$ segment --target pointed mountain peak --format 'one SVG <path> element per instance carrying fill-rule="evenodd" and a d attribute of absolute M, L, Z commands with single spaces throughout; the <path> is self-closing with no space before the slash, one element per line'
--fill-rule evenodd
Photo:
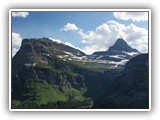
<path fill-rule="evenodd" d="M 116 42 L 114 43 L 117 44 L 128 44 L 125 42 L 126 41 L 121 38 L 118 38 Z"/>
<path fill-rule="evenodd" d="M 115 50 L 120 51 L 133 52 L 138 52 L 138 50 L 134 49 L 128 45 L 126 41 L 121 38 L 118 38 L 114 45 L 110 47 L 108 51 Z"/>

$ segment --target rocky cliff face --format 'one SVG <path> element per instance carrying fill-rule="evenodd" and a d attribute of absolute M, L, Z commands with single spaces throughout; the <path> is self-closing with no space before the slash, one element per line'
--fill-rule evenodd
<path fill-rule="evenodd" d="M 65 54 L 65 52 L 69 52 L 75 55 L 80 56 L 85 55 L 84 53 L 80 51 L 65 45 L 54 42 L 46 38 L 42 38 L 44 39 L 24 39 L 21 46 L 20 50 L 13 59 L 12 62 L 12 70 L 13 74 L 12 75 L 13 81 L 16 81 L 18 79 L 24 80 L 29 79 L 41 79 L 46 81 L 50 84 L 54 84 L 58 86 L 59 86 L 60 89 L 68 89 L 74 87 L 72 88 L 79 89 L 85 87 L 84 78 L 84 77 L 76 73 L 72 72 L 71 67 L 66 63 L 57 58 L 57 55 L 61 54 Z M 25 73 L 27 75 L 24 77 Z"/>
<path fill-rule="evenodd" d="M 34 63 L 39 64 L 39 63 L 43 64 L 47 64 L 51 62 L 54 63 L 57 58 L 57 55 L 63 55 L 67 54 L 64 52 L 68 52 L 71 53 L 76 56 L 81 56 L 85 55 L 84 53 L 80 51 L 69 46 L 65 45 L 62 43 L 53 42 L 53 41 L 47 38 L 43 38 L 39 39 L 25 39 L 22 41 L 22 45 L 20 49 L 20 51 L 18 51 L 15 57 L 14 56 L 12 62 L 14 67 L 15 63 L 16 64 L 18 68 L 18 69 L 26 63 L 32 64 Z"/>

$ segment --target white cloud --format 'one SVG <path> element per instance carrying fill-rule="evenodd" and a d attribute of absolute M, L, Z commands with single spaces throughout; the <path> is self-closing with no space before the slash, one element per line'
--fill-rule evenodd
<path fill-rule="evenodd" d="M 98 46 L 100 45 L 92 44 L 94 45 L 89 45 L 87 46 L 83 49 L 82 50 L 83 52 L 89 55 L 96 51 L 103 51 L 107 49 L 103 46 L 101 47 Z"/>
<path fill-rule="evenodd" d="M 148 50 L 148 30 L 144 29 L 146 28 L 141 28 L 134 25 L 135 24 L 131 24 L 127 26 L 126 26 L 115 21 L 108 21 L 107 23 L 103 23 L 103 24 L 97 27 L 95 31 L 88 31 L 87 33 L 83 33 L 82 30 L 80 35 L 81 35 L 83 40 L 81 42 L 84 44 L 86 44 L 86 47 L 82 50 L 87 54 L 91 54 L 96 51 L 106 51 L 109 47 L 113 45 L 117 39 L 118 38 L 122 38 L 127 41 L 127 42 L 131 47 L 135 48 L 141 52 L 147 52 Z"/>
<path fill-rule="evenodd" d="M 12 16 L 15 17 L 21 17 L 26 18 L 29 14 L 29 12 L 12 12 Z"/>
<path fill-rule="evenodd" d="M 18 33 L 12 32 L 12 56 L 14 56 L 19 49 L 21 45 L 22 38 L 20 34 Z"/>
<path fill-rule="evenodd" d="M 135 48 L 141 52 L 144 53 L 144 52 L 148 52 L 148 30 L 147 30 L 144 28 L 140 28 L 134 25 L 134 24 L 130 24 L 132 25 L 127 26 L 125 30 L 124 29 L 125 37 L 129 45 Z"/>
<path fill-rule="evenodd" d="M 137 22 L 142 21 L 147 21 L 148 19 L 148 12 L 113 12 L 113 16 L 119 19 L 124 20 L 126 20 L 139 21 Z"/>
<path fill-rule="evenodd" d="M 16 48 L 12 48 L 12 57 L 15 56 L 15 55 L 18 51 L 18 49 Z"/>
<path fill-rule="evenodd" d="M 76 26 L 76 25 L 71 23 L 67 23 L 64 27 L 59 30 L 62 31 L 72 31 L 70 30 L 75 31 L 80 29 Z"/>
<path fill-rule="evenodd" d="M 18 33 L 12 32 L 12 46 L 19 47 L 20 47 L 22 39 L 21 35 Z"/>

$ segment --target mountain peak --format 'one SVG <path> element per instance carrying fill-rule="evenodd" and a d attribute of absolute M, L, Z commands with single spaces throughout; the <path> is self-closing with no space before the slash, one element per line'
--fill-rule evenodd
<path fill-rule="evenodd" d="M 84 53 L 79 50 L 68 45 L 64 43 L 47 38 L 43 37 L 45 38 L 36 38 L 24 39 L 22 40 L 22 44 L 21 48 L 27 49 L 28 50 L 30 48 L 35 49 L 39 49 L 39 52 L 45 52 L 42 50 L 46 49 L 46 51 L 54 51 L 69 52 L 75 55 L 82 56 L 86 54 Z"/>
<path fill-rule="evenodd" d="M 124 39 L 120 38 L 119 37 L 115 43 L 116 44 L 127 44 Z"/>
<path fill-rule="evenodd" d="M 115 50 L 120 51 L 133 52 L 138 52 L 138 50 L 134 49 L 128 45 L 126 41 L 121 38 L 118 38 L 114 45 L 109 48 L 109 51 Z"/>

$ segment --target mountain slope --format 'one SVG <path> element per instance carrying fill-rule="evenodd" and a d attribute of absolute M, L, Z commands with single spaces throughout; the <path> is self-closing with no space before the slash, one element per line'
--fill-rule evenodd
<path fill-rule="evenodd" d="M 96 104 L 97 102 L 97 106 L 94 107 L 105 108 L 121 108 L 140 109 L 144 109 L 149 108 L 149 83 L 148 78 L 149 80 L 148 69 L 148 54 L 141 54 L 131 59 L 125 66 L 125 68 L 121 74 L 121 75 L 116 78 L 113 82 L 111 86 L 107 88 L 103 96 L 99 98 L 98 97 Z"/>
<path fill-rule="evenodd" d="M 71 53 L 75 56 L 81 56 L 86 54 L 78 50 L 68 46 L 54 42 L 46 38 L 41 39 L 27 39 L 23 40 L 22 45 L 20 49 L 16 55 L 12 59 L 12 108 L 42 108 L 44 107 L 61 108 L 64 104 L 68 106 L 68 108 L 76 107 L 88 107 L 92 106 L 92 101 L 86 97 L 83 97 L 84 92 L 86 91 L 85 78 L 84 76 L 76 72 L 74 69 L 80 70 L 82 69 L 75 66 L 64 60 L 57 57 L 59 55 L 66 55 L 65 51 Z M 66 104 L 70 101 L 70 104 Z M 77 101 L 77 97 L 79 98 Z"/>

